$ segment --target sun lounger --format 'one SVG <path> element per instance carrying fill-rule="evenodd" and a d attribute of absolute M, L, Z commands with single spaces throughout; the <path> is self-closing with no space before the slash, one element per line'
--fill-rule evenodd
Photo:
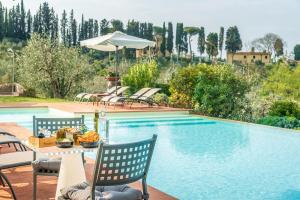
<path fill-rule="evenodd" d="M 97 154 L 94 170 L 94 174 L 91 185 L 87 183 L 83 183 L 62 189 L 61 192 L 62 196 L 58 198 L 59 200 L 74 199 L 86 200 L 90 199 L 95 200 L 95 199 L 134 200 L 142 200 L 140 199 L 149 200 L 149 195 L 147 189 L 147 185 L 146 180 L 152 156 L 157 136 L 156 134 L 151 139 L 127 144 L 120 144 L 112 145 L 100 143 Z M 142 180 L 142 192 L 126 185 L 140 180 Z"/>
<path fill-rule="evenodd" d="M 145 102 L 146 103 L 150 106 L 152 106 L 154 103 L 155 105 L 155 103 L 152 97 L 158 92 L 162 89 L 158 88 L 154 88 L 150 90 L 134 101 L 141 103 Z"/>
<path fill-rule="evenodd" d="M 117 96 L 119 96 L 123 94 L 129 87 L 125 86 L 120 88 L 115 92 L 117 93 L 114 93 L 111 95 L 103 97 L 100 101 L 104 103 L 104 104 L 110 100 L 111 99 Z"/>
<path fill-rule="evenodd" d="M 16 151 L 26 151 L 26 147 L 23 145 L 22 145 L 20 140 L 14 135 L 0 128 L 0 145 L 4 145 L 7 144 L 10 148 L 10 146 L 12 143 Z M 20 149 L 18 149 L 16 145 L 18 145 Z"/>
<path fill-rule="evenodd" d="M 0 145 L 8 145 L 10 147 L 11 143 L 13 145 L 16 151 L 25 151 L 26 149 L 21 143 L 21 141 L 11 134 L 6 132 L 1 132 L 0 135 Z M 19 149 L 16 147 L 19 146 Z"/>
<path fill-rule="evenodd" d="M 76 95 L 74 99 L 74 101 L 80 101 L 78 102 L 82 101 L 82 98 L 89 93 L 81 93 L 77 95 Z"/>
<path fill-rule="evenodd" d="M 1 172 L 3 171 L 1 170 L 14 168 L 22 166 L 31 165 L 31 164 L 33 160 L 34 156 L 32 151 L 25 151 L 21 152 L 18 152 L 3 154 L 0 155 L 0 181 L 4 187 L 6 182 L 7 186 L 8 185 L 11 191 L 12 195 L 14 199 L 15 200 L 17 199 L 14 191 L 11 184 L 6 176 Z"/>
<path fill-rule="evenodd" d="M 90 102 L 92 98 L 93 99 L 95 100 L 93 101 L 97 100 L 98 97 L 102 97 L 111 95 L 115 93 L 117 89 L 118 90 L 120 87 L 121 89 L 121 86 L 117 86 L 117 87 L 114 86 L 107 90 L 107 92 L 101 93 L 94 93 L 86 94 L 83 98 L 82 96 L 82 101 L 85 102 Z"/>
<path fill-rule="evenodd" d="M 124 103 L 126 101 L 132 101 L 136 100 L 140 97 L 141 97 L 147 92 L 152 89 L 150 88 L 143 88 L 141 89 L 132 95 L 128 97 L 120 96 L 114 97 L 109 100 L 108 103 L 110 103 L 117 104 L 115 103 L 120 102 Z"/>

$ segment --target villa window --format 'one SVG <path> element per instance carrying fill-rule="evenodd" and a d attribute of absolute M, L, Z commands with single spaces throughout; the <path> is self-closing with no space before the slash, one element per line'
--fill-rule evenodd
<path fill-rule="evenodd" d="M 268 56 L 265 56 L 265 59 L 268 59 Z"/>
<path fill-rule="evenodd" d="M 244 55 L 244 59 L 248 58 L 246 57 L 248 56 Z"/>
<path fill-rule="evenodd" d="M 253 56 L 253 59 L 257 58 L 255 57 L 257 56 Z"/>

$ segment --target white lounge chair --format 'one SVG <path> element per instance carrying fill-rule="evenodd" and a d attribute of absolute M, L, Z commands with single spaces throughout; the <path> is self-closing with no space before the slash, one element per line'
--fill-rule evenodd
<path fill-rule="evenodd" d="M 132 95 L 128 97 L 120 96 L 114 97 L 110 99 L 107 103 L 111 103 L 115 104 L 119 102 L 125 103 L 127 101 L 132 101 L 136 100 L 141 97 L 150 90 L 152 89 L 150 88 L 143 88 L 141 89 Z"/>
<path fill-rule="evenodd" d="M 109 102 L 109 100 L 115 97 L 122 95 L 129 87 L 125 86 L 120 88 L 116 91 L 116 92 L 111 95 L 103 97 L 100 101 L 101 103 L 102 101 L 105 105 L 106 102 Z"/>

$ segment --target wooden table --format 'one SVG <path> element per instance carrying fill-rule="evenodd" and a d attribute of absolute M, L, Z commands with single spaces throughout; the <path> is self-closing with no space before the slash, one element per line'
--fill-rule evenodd
<path fill-rule="evenodd" d="M 86 181 L 85 171 L 84 168 L 82 156 L 83 153 L 92 152 L 96 152 L 97 148 L 92 148 L 88 149 L 80 146 L 74 146 L 71 148 L 59 148 L 55 146 L 51 147 L 37 148 L 31 145 L 28 140 L 25 140 L 21 143 L 36 153 L 34 154 L 39 154 L 39 157 L 47 156 L 48 157 L 62 157 L 62 158 L 58 180 L 55 198 L 56 199 L 61 195 L 60 190 L 63 188 L 78 184 Z"/>

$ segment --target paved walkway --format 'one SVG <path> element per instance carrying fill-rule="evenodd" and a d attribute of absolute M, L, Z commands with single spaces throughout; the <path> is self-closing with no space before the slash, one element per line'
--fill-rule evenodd
<path fill-rule="evenodd" d="M 67 102 L 65 103 L 4 103 L 0 104 L 0 108 L 6 108 L 13 107 L 11 108 L 17 107 L 21 108 L 34 107 L 45 107 L 54 108 L 65 111 L 69 112 L 78 113 L 89 113 L 94 112 L 97 110 L 105 109 L 108 112 L 114 113 L 117 112 L 155 112 L 176 111 L 187 111 L 187 110 L 169 107 L 157 106 L 149 107 L 148 105 L 140 104 L 136 103 L 131 106 L 127 105 L 123 106 L 119 105 L 113 106 L 106 106 L 106 108 L 103 104 L 99 105 L 94 105 L 91 103 L 81 103 L 71 102 Z"/>

